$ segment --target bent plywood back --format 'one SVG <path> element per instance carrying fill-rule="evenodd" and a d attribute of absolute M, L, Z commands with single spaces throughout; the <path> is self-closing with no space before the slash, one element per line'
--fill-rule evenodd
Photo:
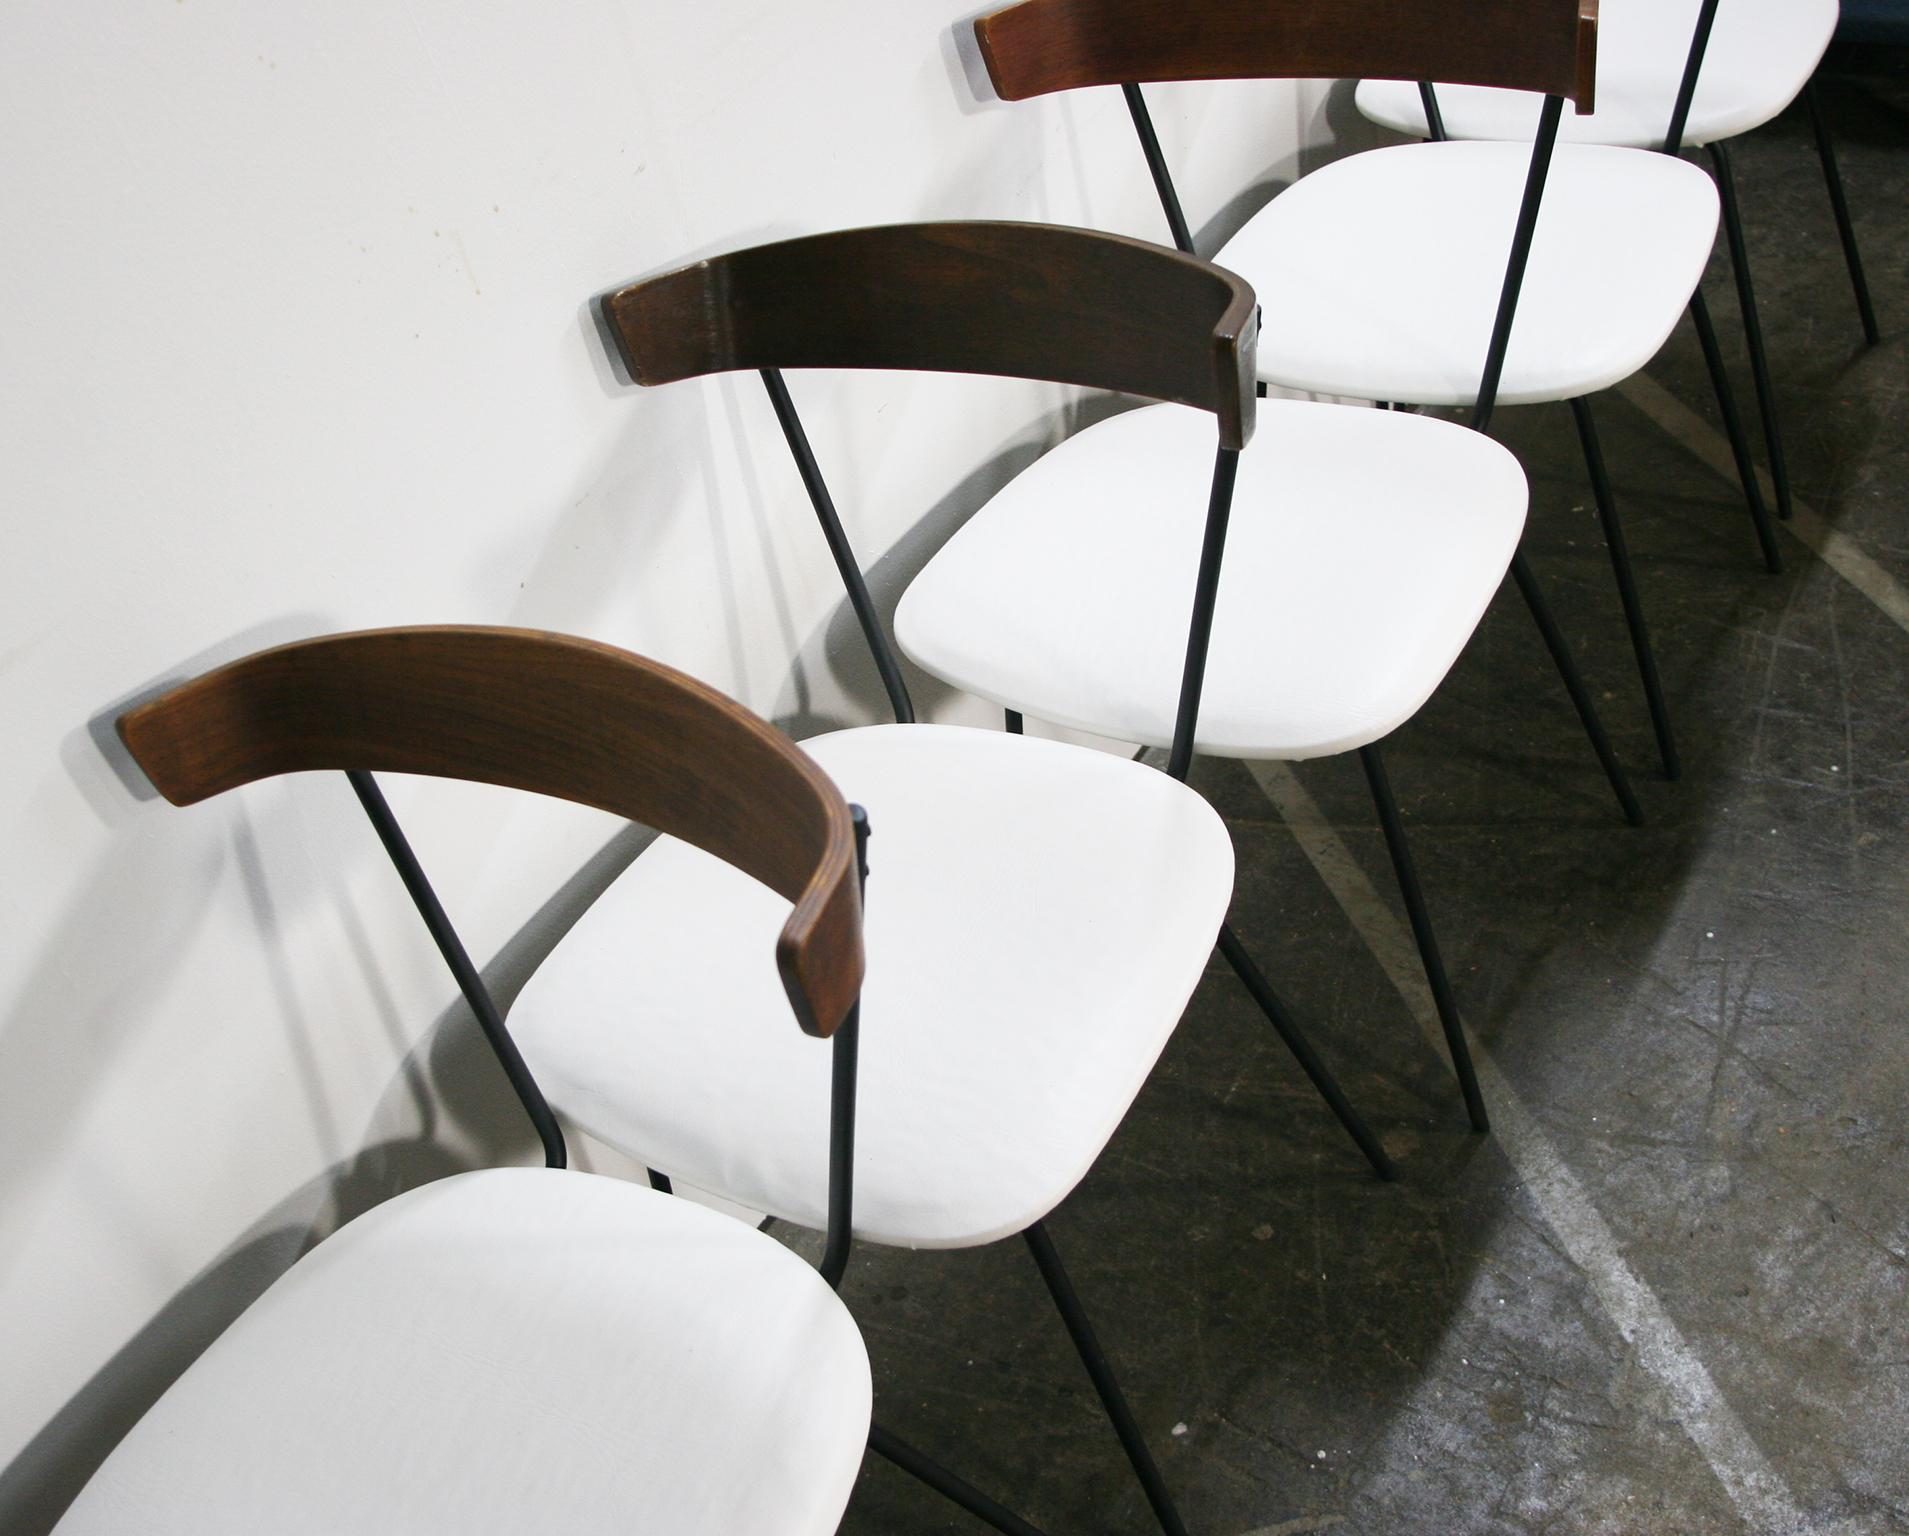
<path fill-rule="evenodd" d="M 399 772 L 465 779 L 544 794 L 599 808 L 683 839 L 744 870 L 796 904 L 778 944 L 778 963 L 799 1021 L 811 1034 L 828 1035 L 843 1021 L 859 993 L 863 964 L 855 840 L 849 809 L 833 783 L 792 741 L 727 697 L 672 668 L 593 641 L 525 630 L 446 626 L 359 632 L 298 642 L 255 654 L 172 689 L 120 717 L 119 734 L 164 797 L 183 806 L 275 774 L 321 769 Z"/>
<path fill-rule="evenodd" d="M 1066 382 L 1192 405 L 1216 413 L 1224 446 L 1243 448 L 1253 423 L 1257 304 L 1249 284 L 1229 272 L 1163 247 L 1093 231 L 1024 223 L 956 222 L 890 226 L 828 233 L 728 253 L 624 288 L 603 299 L 603 312 L 632 377 L 646 386 L 733 369 L 856 368 L 974 373 Z"/>
<path fill-rule="evenodd" d="M 1597 0 L 1026 0 L 975 22 L 980 47 L 996 91 L 1010 101 L 1090 85 L 1210 79 L 1375 77 L 1503 87 L 1568 97 L 1582 114 L 1594 107 Z"/>

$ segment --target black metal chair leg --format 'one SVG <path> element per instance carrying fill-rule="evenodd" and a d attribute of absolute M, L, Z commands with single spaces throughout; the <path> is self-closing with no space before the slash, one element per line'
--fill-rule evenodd
<path fill-rule="evenodd" d="M 1577 397 L 1571 403 L 1591 483 L 1652 722 L 1667 778 L 1674 781 L 1680 777 L 1680 761 L 1629 553 L 1588 398 Z"/>
<path fill-rule="evenodd" d="M 1714 392 L 1767 570 L 1774 575 L 1782 571 L 1783 563 L 1774 525 L 1764 500 L 1749 442 L 1724 365 L 1713 322 L 1700 288 L 1692 294 L 1690 312 L 1712 381 Z"/>
<path fill-rule="evenodd" d="M 1040 1530 L 991 1499 L 939 1464 L 875 1424 L 871 1424 L 868 1444 L 871 1450 L 1006 1536 L 1042 1536 Z"/>
<path fill-rule="evenodd" d="M 1724 142 L 1709 145 L 1721 202 L 1724 227 L 1738 292 L 1779 517 L 1787 521 L 1791 517 L 1792 503 L 1786 460 L 1746 248 L 1731 159 Z"/>
<path fill-rule="evenodd" d="M 1644 820 L 1641 808 L 1616 757 L 1562 633 L 1543 598 L 1522 548 L 1512 558 L 1510 569 L 1538 627 L 1628 822 L 1640 826 Z"/>
<path fill-rule="evenodd" d="M 1857 307 L 1866 341 L 1871 346 L 1880 341 L 1880 332 L 1866 279 L 1829 128 L 1821 106 L 1816 80 L 1812 78 L 1804 93 Z"/>
<path fill-rule="evenodd" d="M 1042 1222 L 1037 1222 L 1023 1232 L 1035 1262 L 1165 1536 L 1187 1536 L 1185 1528 L 1082 1305 L 1065 1272 L 1059 1256 Z"/>
<path fill-rule="evenodd" d="M 1360 755 L 1446 1041 L 1474 1132 L 1487 1133 L 1491 1127 L 1448 976 L 1444 966 L 1397 808 L 1376 742 L 1360 749 Z"/>
<path fill-rule="evenodd" d="M 1218 937 L 1218 948 L 1271 1023 L 1336 1118 L 1358 1146 L 1378 1176 L 1388 1181 L 1397 1179 L 1396 1168 L 1373 1133 L 1347 1099 L 1257 965 L 1252 961 L 1229 924 L 1223 924 Z"/>

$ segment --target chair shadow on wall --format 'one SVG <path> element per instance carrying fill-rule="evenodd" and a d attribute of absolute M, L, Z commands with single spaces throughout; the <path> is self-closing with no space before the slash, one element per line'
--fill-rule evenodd
<path fill-rule="evenodd" d="M 961 479 L 908 527 L 883 555 L 863 564 L 863 576 L 883 627 L 892 634 L 895 607 L 906 589 L 936 552 L 1006 484 L 1064 436 L 1125 407 L 1119 400 L 1107 397 L 1064 404 Z M 791 661 L 789 683 L 778 700 L 776 724 L 798 739 L 888 718 L 880 675 L 846 596 L 811 633 Z M 922 720 L 936 720 L 957 691 L 900 656 L 906 683 Z M 820 708 L 810 679 L 828 675 L 843 699 L 863 702 L 868 707 L 853 718 Z M 806 526 L 801 533 L 813 532 L 818 551 L 823 550 L 821 530 Z M 763 468 L 773 473 L 786 466 L 772 457 Z M 791 486 L 800 494 L 793 467 L 786 465 Z M 813 523 L 805 505 L 798 514 L 790 502 L 791 513 Z M 854 517 L 845 497 L 844 516 Z"/>
<path fill-rule="evenodd" d="M 1396 137 L 1376 128 L 1358 111 L 1355 99 L 1356 81 L 1335 81 L 1329 88 L 1315 115 L 1328 136 L 1323 141 L 1314 135 L 1314 125 L 1302 110 L 1295 113 L 1294 131 L 1299 147 L 1220 205 L 1193 233 L 1195 249 L 1204 256 L 1221 249 L 1272 200 L 1307 175 L 1329 163 L 1380 145 L 1397 142 Z M 1146 210 L 1153 223 L 1131 231 L 1138 237 L 1169 245 L 1173 239 L 1156 204 Z M 1117 149 L 1137 160 L 1132 142 L 1122 142 Z M 1145 167 L 1136 165 L 1136 174 Z"/>
<path fill-rule="evenodd" d="M 56 1412 L 0 1475 L 0 1528 L 13 1536 L 44 1536 L 117 1442 L 208 1345 L 301 1256 L 331 1231 L 404 1190 L 472 1168 L 537 1160 L 519 1106 L 461 997 L 441 1014 L 402 1062 L 371 1118 L 360 1150 L 285 1195 L 172 1298 Z M 648 831 L 633 826 L 622 829 L 565 882 L 483 969 L 487 983 L 504 1009 L 565 931 L 651 839 Z M 83 900 L 72 923 L 83 928 L 100 919 L 100 905 Z M 103 874 L 95 889 L 122 890 L 123 882 Z M 342 916 L 349 931 L 356 920 L 348 903 Z M 380 858 L 367 833 L 366 859 Z M 123 899 L 139 901 L 140 886 Z"/>
<path fill-rule="evenodd" d="M 84 1069 L 137 1031 L 128 998 L 160 996 L 174 972 L 187 935 L 209 901 L 225 851 L 190 837 L 147 839 L 134 851 L 115 839 L 72 890 L 60 920 L 43 941 L 0 1027 L 0 1199 L 10 1201 L 47 1168 L 57 1166 L 94 1085 Z M 110 703 L 60 741 L 59 757 L 75 788 L 108 832 L 118 833 L 143 803 L 158 798 L 116 737 L 113 724 L 121 711 L 196 672 L 324 626 L 323 617 L 300 613 L 249 627 Z"/>

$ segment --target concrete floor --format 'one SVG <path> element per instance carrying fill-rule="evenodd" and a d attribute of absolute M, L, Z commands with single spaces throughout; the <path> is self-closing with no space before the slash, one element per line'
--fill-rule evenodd
<path fill-rule="evenodd" d="M 1496 1134 L 1474 1138 L 1427 1026 L 1428 1004 L 1356 760 L 1252 772 L 1237 763 L 1203 763 L 1196 780 L 1228 816 L 1240 855 L 1236 922 L 1406 1172 L 1395 1187 L 1373 1180 L 1228 972 L 1216 962 L 1124 1130 L 1050 1227 L 1110 1347 L 1190 1528 L 1201 1536 L 1327 1531 L 1380 1533 L 1909 1531 L 1909 1032 L 1909 587 L 1908 220 L 1909 89 L 1898 78 L 1839 83 L 1831 97 L 1886 341 L 1864 351 L 1805 122 L 1788 117 L 1739 145 L 1739 165 L 1797 495 L 1815 514 L 1783 537 L 1788 571 L 1764 575 L 1737 489 L 1713 471 L 1715 409 L 1687 326 L 1638 384 L 1600 401 L 1602 426 L 1684 751 L 1683 782 L 1662 780 L 1567 410 L 1508 411 L 1499 424 L 1534 480 L 1528 548 L 1594 684 L 1651 820 L 1624 827 L 1515 592 L 1501 598 L 1441 692 L 1389 745 L 1389 764 L 1462 1006 L 1481 1052 Z M 863 1251 L 846 1286 L 875 1358 L 878 1417 L 1051 1531 L 1148 1531 L 1151 1519 L 1019 1242 L 955 1256 Z M 873 1458 L 843 1530 L 862 1533 L 982 1528 Z M 1747 410 L 1752 403 L 1727 268 L 1707 285 Z"/>

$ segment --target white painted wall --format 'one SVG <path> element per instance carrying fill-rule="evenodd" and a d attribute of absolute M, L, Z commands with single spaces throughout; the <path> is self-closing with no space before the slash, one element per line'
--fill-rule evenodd
<path fill-rule="evenodd" d="M 186 813 L 133 797 L 99 750 L 99 730 L 126 696 L 272 641 L 335 629 L 419 621 L 511 622 L 581 632 L 663 657 L 799 728 L 873 717 L 879 698 L 765 401 L 752 377 L 640 393 L 613 385 L 584 302 L 619 281 L 732 245 L 835 226 L 944 216 L 1046 218 L 1165 238 L 1117 92 L 1010 107 L 973 98 L 950 37 L 963 12 L 946 0 L 569 0 L 560 6 L 480 0 L 264 5 L 225 0 L 104 0 L 0 9 L 0 467 L 8 534 L 0 617 L 0 869 L 0 1530 L 41 1532 L 128 1421 L 317 1230 L 473 1155 L 526 1156 L 509 1104 L 457 1021 L 453 990 L 340 779 L 270 783 Z M 883 376 L 793 381 L 850 527 L 887 600 L 950 527 L 1067 425 L 1064 389 Z M 602 819 L 479 790 L 393 794 L 474 952 L 506 990 L 632 843 Z M 1323 86 L 1160 89 L 1155 106 L 1195 224 L 1232 225 L 1352 114 Z"/>

